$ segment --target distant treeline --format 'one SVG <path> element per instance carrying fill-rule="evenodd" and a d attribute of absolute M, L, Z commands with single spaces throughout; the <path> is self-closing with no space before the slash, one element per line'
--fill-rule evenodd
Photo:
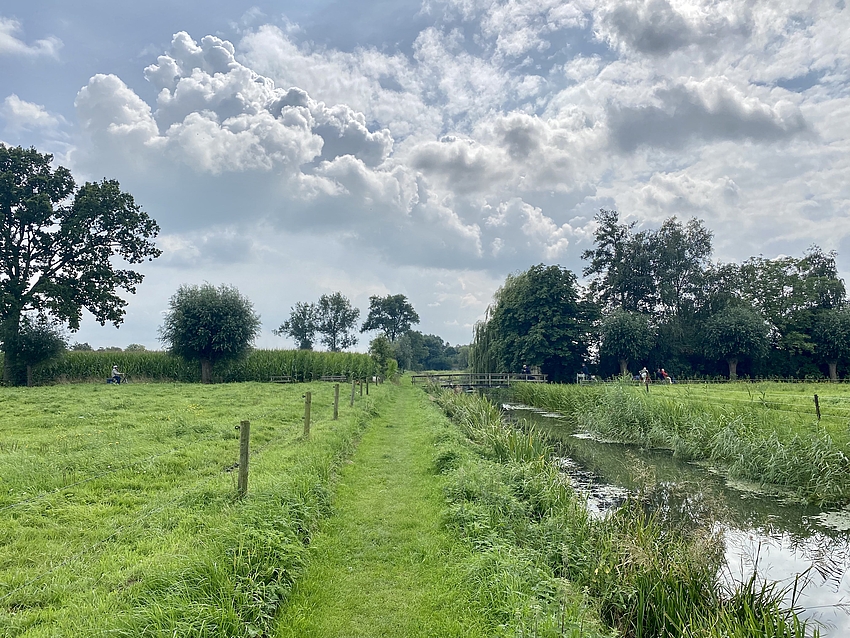
<path fill-rule="evenodd" d="M 106 381 L 114 364 L 130 381 L 201 382 L 199 362 L 189 362 L 161 351 L 78 351 L 71 350 L 56 360 L 35 369 L 33 375 L 34 384 L 47 384 L 61 382 Z M 368 354 L 293 350 L 258 350 L 251 351 L 244 359 L 214 367 L 213 377 L 216 382 L 269 381 L 272 376 L 289 376 L 298 381 L 311 381 L 326 375 L 344 375 L 348 378 L 365 378 L 375 374 L 375 364 Z"/>
<path fill-rule="evenodd" d="M 509 276 L 497 293 L 484 321 L 476 324 L 470 360 L 474 372 L 519 371 L 523 365 L 538 366 L 554 380 L 574 380 L 579 372 L 607 377 L 636 373 L 645 366 L 653 376 L 664 368 L 678 378 L 693 377 L 837 378 L 850 372 L 850 311 L 844 283 L 837 273 L 836 254 L 812 245 L 802 256 L 751 257 L 740 263 L 712 262 L 712 234 L 699 219 L 680 222 L 673 216 L 656 229 L 638 230 L 633 223 L 621 223 L 618 212 L 602 210 L 595 218 L 594 246 L 583 253 L 585 285 L 581 285 L 576 274 L 559 266 L 538 265 Z"/>

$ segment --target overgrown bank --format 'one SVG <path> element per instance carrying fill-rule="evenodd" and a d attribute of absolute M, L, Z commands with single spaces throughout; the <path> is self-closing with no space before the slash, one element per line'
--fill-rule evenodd
<path fill-rule="evenodd" d="M 829 419 L 819 422 L 812 411 L 808 413 L 776 409 L 770 402 L 754 397 L 749 401 L 735 401 L 722 386 L 713 400 L 698 396 L 689 389 L 677 386 L 656 387 L 650 394 L 629 384 L 569 385 L 519 384 L 512 389 L 512 398 L 522 403 L 560 413 L 577 429 L 589 431 L 609 439 L 649 447 L 669 449 L 683 459 L 710 462 L 734 477 L 794 490 L 804 499 L 820 503 L 844 503 L 850 501 L 850 442 L 844 419 Z"/>
<path fill-rule="evenodd" d="M 603 634 L 607 625 L 623 636 L 794 637 L 818 635 L 781 604 L 782 592 L 754 580 L 729 590 L 715 580 L 723 559 L 721 540 L 709 530 L 685 524 L 672 528 L 654 514 L 648 514 L 637 499 L 607 518 L 594 520 L 558 470 L 549 462 L 547 445 L 534 433 L 503 426 L 498 409 L 483 398 L 443 392 L 438 400 L 468 438 L 468 448 L 445 442 L 438 458 L 440 466 L 450 479 L 450 523 L 475 545 L 492 565 L 490 579 L 497 584 L 490 593 L 494 603 L 507 617 L 511 609 L 523 611 L 522 635 L 550 636 Z M 516 574 L 525 574 L 537 585 L 521 600 L 504 583 Z"/>

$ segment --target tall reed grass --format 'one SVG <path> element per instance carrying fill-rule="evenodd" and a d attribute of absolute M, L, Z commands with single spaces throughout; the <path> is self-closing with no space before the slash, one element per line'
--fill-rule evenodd
<path fill-rule="evenodd" d="M 722 397 L 708 400 L 690 395 L 687 389 L 647 392 L 628 384 L 593 385 L 519 384 L 512 389 L 512 398 L 517 401 L 563 414 L 578 429 L 583 429 L 613 440 L 655 448 L 666 448 L 682 459 L 708 461 L 734 477 L 793 490 L 803 499 L 819 503 L 844 503 L 850 501 L 850 449 L 845 423 L 819 424 L 815 416 L 798 411 L 777 410 L 764 400 L 722 402 Z"/>
<path fill-rule="evenodd" d="M 636 497 L 606 518 L 592 518 L 562 473 L 546 460 L 546 443 L 528 428 L 517 438 L 511 426 L 502 424 L 498 410 L 484 398 L 446 392 L 437 397 L 440 404 L 468 438 L 478 460 L 439 462 L 451 479 L 447 491 L 451 505 L 449 521 L 499 567 L 484 571 L 490 581 L 493 604 L 506 609 L 516 602 L 509 586 L 493 585 L 509 582 L 511 569 L 535 570 L 540 576 L 536 614 L 525 613 L 531 624 L 516 635 L 553 636 L 600 635 L 599 620 L 628 638 L 671 637 L 727 638 L 731 636 L 800 638 L 819 635 L 798 618 L 795 610 L 783 604 L 786 592 L 756 579 L 730 587 L 720 583 L 717 577 L 723 562 L 722 537 L 712 529 L 695 526 L 669 527 Z M 604 398 L 600 393 L 595 399 L 577 395 L 562 400 L 575 406 L 592 404 Z M 586 592 L 586 604 L 564 615 L 576 592 Z M 499 558 L 512 555 L 512 562 Z M 562 591 L 574 593 L 565 599 Z"/>

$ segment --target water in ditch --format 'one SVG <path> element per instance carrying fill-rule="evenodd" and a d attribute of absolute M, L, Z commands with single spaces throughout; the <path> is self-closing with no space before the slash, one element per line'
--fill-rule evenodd
<path fill-rule="evenodd" d="M 519 405 L 503 404 L 505 415 L 510 420 L 525 420 L 558 442 L 557 462 L 570 477 L 575 487 L 587 498 L 588 508 L 599 516 L 623 502 L 630 492 L 641 491 L 652 506 L 670 516 L 685 516 L 722 528 L 724 537 L 727 563 L 722 578 L 741 580 L 748 578 L 755 566 L 761 577 L 784 584 L 794 582 L 795 577 L 805 584 L 796 604 L 802 609 L 801 617 L 817 622 L 824 638 L 850 637 L 850 510 L 825 509 L 765 494 L 756 486 L 728 480 L 705 466 L 681 461 L 668 452 L 597 440 L 591 436 L 577 431 L 559 415 Z"/>

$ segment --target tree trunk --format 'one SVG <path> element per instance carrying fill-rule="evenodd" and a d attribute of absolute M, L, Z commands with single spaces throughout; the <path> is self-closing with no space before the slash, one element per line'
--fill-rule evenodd
<path fill-rule="evenodd" d="M 727 360 L 729 368 L 729 380 L 735 380 L 737 377 L 736 371 L 738 360 L 737 358 L 731 358 Z"/>
<path fill-rule="evenodd" d="M 32 387 L 33 383 L 32 365 L 27 364 L 26 369 L 26 383 L 27 387 Z"/>
<path fill-rule="evenodd" d="M 830 380 L 834 381 L 838 381 L 837 372 L 837 361 L 828 361 L 829 375 Z"/>
<path fill-rule="evenodd" d="M 18 339 L 20 328 L 21 311 L 10 310 L 5 320 L 0 327 L 0 339 L 2 343 L 4 353 L 3 372 L 3 380 L 6 385 L 19 385 L 23 380 L 21 379 L 18 352 Z"/>
<path fill-rule="evenodd" d="M 627 359 L 621 359 L 619 360 L 620 370 L 620 374 L 623 375 L 628 373 L 628 364 L 629 360 Z"/>
<path fill-rule="evenodd" d="M 212 368 L 212 361 L 209 359 L 201 359 L 201 382 L 205 384 L 211 384 Z"/>

